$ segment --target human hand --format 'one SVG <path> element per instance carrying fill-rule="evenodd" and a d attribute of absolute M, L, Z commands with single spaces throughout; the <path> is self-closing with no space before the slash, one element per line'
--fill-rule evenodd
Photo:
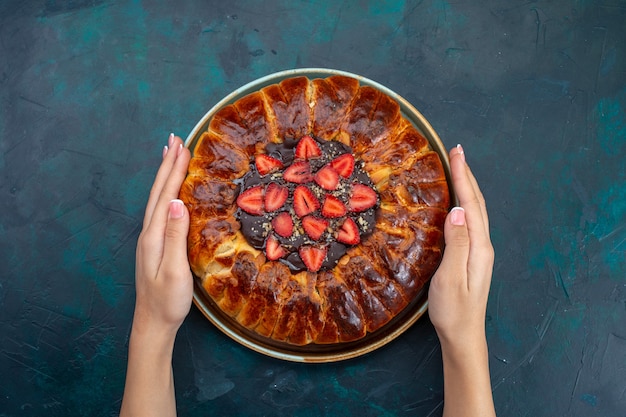
<path fill-rule="evenodd" d="M 142 230 L 139 236 L 136 253 L 136 295 L 135 310 L 129 344 L 128 363 L 124 393 L 120 413 L 121 417 L 150 415 L 155 416 L 176 416 L 176 405 L 171 360 L 176 333 L 190 309 L 193 290 L 193 282 L 187 255 L 187 237 L 189 225 L 189 214 L 183 202 L 176 200 L 185 177 L 190 159 L 190 151 L 184 147 L 181 139 L 171 134 L 167 145 L 163 151 L 163 159 L 152 187 L 146 208 Z"/>
<path fill-rule="evenodd" d="M 445 222 L 444 233 L 446 246 L 442 261 L 431 281 L 429 292 L 429 313 L 431 321 L 435 327 L 442 344 L 467 344 L 471 342 L 482 342 L 486 336 L 484 331 L 487 300 L 490 286 L 494 259 L 494 252 L 490 239 L 488 218 L 484 198 L 472 173 L 465 161 L 465 155 L 461 147 L 457 146 L 450 151 L 450 161 L 452 182 L 461 205 L 450 212 Z"/>
<path fill-rule="evenodd" d="M 189 215 L 186 207 L 180 200 L 176 200 L 182 183 L 185 178 L 190 158 L 190 151 L 184 147 L 181 139 L 172 134 L 163 152 L 163 160 L 155 178 L 146 207 L 142 230 L 138 240 L 136 255 L 136 301 L 133 327 L 159 330 L 172 335 L 176 333 L 190 309 L 193 290 L 193 283 L 187 253 L 187 237 L 189 225 Z"/>
<path fill-rule="evenodd" d="M 489 225 L 484 198 L 470 169 L 465 161 L 465 155 L 460 145 L 450 151 L 451 178 L 461 206 L 448 213 L 444 228 L 444 234 L 446 246 L 442 261 L 431 281 L 429 292 L 429 314 L 441 343 L 444 377 L 444 417 L 459 415 L 489 417 L 495 416 L 489 371 L 488 350 L 485 332 L 486 308 L 494 261 L 494 253 L 489 234 Z"/>

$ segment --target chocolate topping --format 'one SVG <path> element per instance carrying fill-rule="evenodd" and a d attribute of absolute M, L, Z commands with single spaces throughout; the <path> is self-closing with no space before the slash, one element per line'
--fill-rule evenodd
<path fill-rule="evenodd" d="M 298 253 L 298 249 L 304 245 L 323 247 L 327 250 L 321 269 L 331 269 L 351 246 L 336 241 L 335 236 L 346 217 L 352 218 L 358 226 L 361 241 L 373 232 L 376 222 L 376 211 L 379 201 L 372 207 L 360 213 L 349 212 L 339 218 L 326 218 L 329 222 L 328 228 L 318 240 L 311 239 L 303 229 L 301 220 L 295 213 L 293 207 L 293 192 L 298 184 L 287 181 L 282 177 L 282 170 L 265 175 L 259 173 L 253 161 L 247 174 L 240 180 L 241 192 L 258 185 L 266 186 L 272 181 L 289 189 L 289 196 L 284 206 L 274 212 L 265 212 L 261 215 L 252 215 L 239 208 L 236 215 L 242 226 L 242 232 L 250 244 L 257 249 L 264 250 L 268 235 L 274 235 L 288 254 L 279 260 L 296 273 L 308 269 Z M 329 191 L 312 181 L 305 184 L 319 201 L 323 202 L 327 194 L 331 194 L 348 207 L 352 184 L 363 184 L 375 190 L 372 182 L 364 168 L 362 161 L 356 160 L 354 170 L 349 178 L 341 178 L 336 189 Z M 352 154 L 352 148 L 340 142 L 315 139 L 322 152 L 322 156 L 308 160 L 313 174 L 339 156 L 345 154 Z M 296 159 L 295 150 L 300 139 L 287 138 L 281 143 L 271 143 L 267 145 L 265 151 L 268 155 L 281 161 L 286 170 Z M 273 232 L 271 222 L 280 212 L 287 212 L 291 214 L 294 225 L 292 236 L 282 237 Z M 322 217 L 321 208 L 310 214 Z"/>

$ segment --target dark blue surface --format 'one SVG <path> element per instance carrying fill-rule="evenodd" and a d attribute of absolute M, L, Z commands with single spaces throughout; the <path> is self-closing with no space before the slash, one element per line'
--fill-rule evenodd
<path fill-rule="evenodd" d="M 134 295 L 134 249 L 149 189 L 170 130 L 184 137 L 212 105 L 238 86 L 275 71 L 301 67 L 328 67 L 361 74 L 386 86 L 408 99 L 428 118 L 448 148 L 461 141 L 488 200 L 497 257 L 487 321 L 494 398 L 500 416 L 626 416 L 626 6 L 626 1 L 519 1 L 447 2 L 439 0 L 366 2 L 300 1 L 182 1 L 2 1 L 0 8 L 0 416 L 116 415 L 121 400 Z M 174 367 L 180 415 L 301 416 L 440 416 L 442 397 L 441 359 L 437 338 L 427 317 L 381 350 L 347 362 L 321 365 L 293 364 L 265 357 L 240 346 L 221 334 L 194 308 L 178 335 Z"/>

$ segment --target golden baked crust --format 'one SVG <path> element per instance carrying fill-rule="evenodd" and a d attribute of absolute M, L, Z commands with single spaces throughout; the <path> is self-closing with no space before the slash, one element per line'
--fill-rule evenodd
<path fill-rule="evenodd" d="M 195 146 L 187 177 L 179 195 L 188 206 L 191 217 L 188 252 L 192 270 L 204 289 L 222 311 L 243 326 L 261 336 L 295 345 L 340 343 L 354 341 L 380 329 L 405 309 L 422 291 L 440 262 L 443 248 L 443 223 L 450 204 L 449 188 L 439 156 L 415 127 L 403 117 L 398 104 L 387 95 L 350 77 L 336 75 L 324 79 L 290 78 L 244 97 L 217 112 Z M 241 192 L 241 180 L 250 170 L 255 156 L 264 153 L 267 145 L 300 138 L 309 134 L 321 141 L 337 141 L 351 147 L 354 158 L 361 161 L 378 194 L 379 204 L 376 209 L 376 225 L 373 232 L 348 249 L 334 267 L 316 272 L 293 270 L 280 261 L 269 261 L 263 251 L 252 246 L 242 232 L 238 215 L 237 197 Z"/>

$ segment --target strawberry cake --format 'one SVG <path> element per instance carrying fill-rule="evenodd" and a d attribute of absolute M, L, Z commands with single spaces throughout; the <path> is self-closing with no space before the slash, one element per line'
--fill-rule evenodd
<path fill-rule="evenodd" d="M 450 204 L 450 192 L 440 156 L 412 123 L 404 117 L 397 102 L 387 94 L 350 76 L 336 75 L 324 78 L 291 77 L 257 90 L 218 110 L 195 144 L 189 170 L 180 194 L 191 214 L 188 249 L 191 268 L 202 289 L 226 316 L 257 338 L 291 346 L 322 345 L 354 342 L 381 331 L 421 297 L 443 253 L 443 223 Z"/>

